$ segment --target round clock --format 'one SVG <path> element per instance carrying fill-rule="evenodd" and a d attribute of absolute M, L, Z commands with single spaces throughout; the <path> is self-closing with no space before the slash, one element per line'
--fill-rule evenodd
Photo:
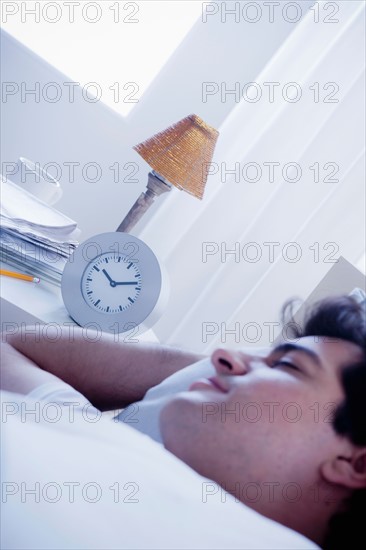
<path fill-rule="evenodd" d="M 143 241 L 127 233 L 111 232 L 97 235 L 81 243 L 68 260 L 63 271 L 61 287 L 62 295 L 65 305 L 71 317 L 81 326 L 93 326 L 107 332 L 119 333 L 126 332 L 138 327 L 140 331 L 148 330 L 159 317 L 167 296 L 166 281 L 163 282 L 163 271 L 154 253 Z"/>

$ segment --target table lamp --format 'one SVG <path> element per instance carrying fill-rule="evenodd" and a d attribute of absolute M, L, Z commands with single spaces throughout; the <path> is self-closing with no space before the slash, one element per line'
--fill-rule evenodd
<path fill-rule="evenodd" d="M 219 132 L 204 122 L 199 116 L 192 114 L 134 147 L 139 154 L 153 169 L 148 175 L 147 190 L 141 194 L 117 229 L 117 231 L 129 233 L 154 201 L 155 197 L 171 190 L 173 185 L 179 189 L 187 192 L 202 200 L 207 179 L 206 165 L 211 162 Z"/>

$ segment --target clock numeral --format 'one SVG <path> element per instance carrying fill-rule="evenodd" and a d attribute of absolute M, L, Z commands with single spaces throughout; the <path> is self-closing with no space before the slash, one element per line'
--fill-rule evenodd
<path fill-rule="evenodd" d="M 106 311 L 109 312 L 109 308 L 110 310 L 109 306 L 107 306 Z"/>
<path fill-rule="evenodd" d="M 108 263 L 108 258 L 105 258 L 105 263 L 109 264 Z"/>
<path fill-rule="evenodd" d="M 119 310 L 122 311 L 123 309 L 121 305 L 119 305 Z"/>
<path fill-rule="evenodd" d="M 86 280 L 91 282 L 93 280 L 90 278 L 86 278 L 88 279 Z"/>
<path fill-rule="evenodd" d="M 93 267 L 98 273 L 100 271 L 98 267 L 97 266 L 93 266 Z"/>
<path fill-rule="evenodd" d="M 132 261 L 127 267 L 127 269 L 130 269 L 133 264 Z"/>
<path fill-rule="evenodd" d="M 93 291 L 88 291 L 87 294 L 89 295 L 93 293 Z"/>
<path fill-rule="evenodd" d="M 134 303 L 134 300 L 130 297 L 128 297 L 128 300 L 132 303 Z"/>
<path fill-rule="evenodd" d="M 118 258 L 118 264 L 121 260 L 121 257 Z"/>
<path fill-rule="evenodd" d="M 96 306 L 100 303 L 100 299 L 98 299 L 97 302 L 96 301 L 94 305 Z"/>

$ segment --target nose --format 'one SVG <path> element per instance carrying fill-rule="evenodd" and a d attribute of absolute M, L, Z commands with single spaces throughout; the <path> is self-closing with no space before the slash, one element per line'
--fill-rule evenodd
<path fill-rule="evenodd" d="M 211 360 L 218 374 L 233 375 L 241 375 L 245 374 L 249 371 L 250 365 L 250 356 L 244 354 L 240 352 L 235 350 L 231 350 L 223 349 L 219 348 L 212 353 Z"/>

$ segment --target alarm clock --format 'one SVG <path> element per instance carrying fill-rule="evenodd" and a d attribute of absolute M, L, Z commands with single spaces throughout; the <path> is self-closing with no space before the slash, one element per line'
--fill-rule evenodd
<path fill-rule="evenodd" d="M 62 295 L 65 306 L 73 320 L 82 327 L 88 326 L 108 332 L 123 333 L 138 327 L 140 332 L 149 329 L 160 316 L 167 299 L 167 283 L 164 271 L 153 251 L 141 240 L 129 234 L 120 232 L 110 232 L 97 235 L 80 244 L 70 256 L 64 268 L 61 284 Z"/>

